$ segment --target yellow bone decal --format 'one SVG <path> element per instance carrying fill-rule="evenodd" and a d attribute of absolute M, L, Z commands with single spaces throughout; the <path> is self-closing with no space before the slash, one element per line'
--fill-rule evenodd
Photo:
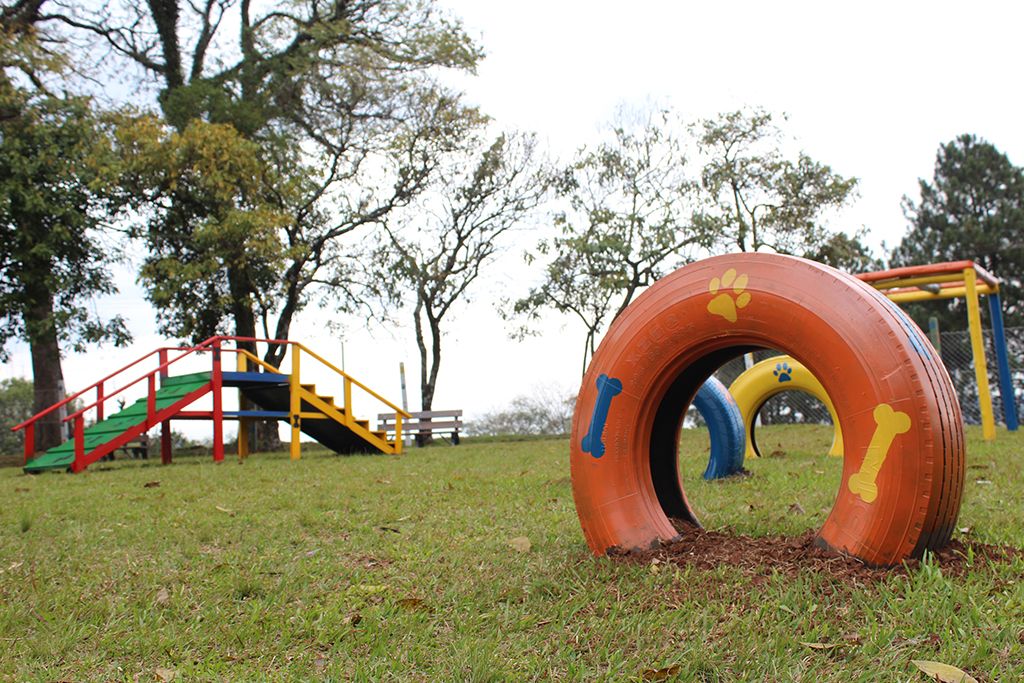
<path fill-rule="evenodd" d="M 889 450 L 896 436 L 908 432 L 911 426 L 910 416 L 905 413 L 896 411 L 889 405 L 884 403 L 877 405 L 873 412 L 876 428 L 868 447 L 859 471 L 851 476 L 848 483 L 849 490 L 856 495 L 859 495 L 864 502 L 870 503 L 876 499 L 878 492 L 876 482 L 877 476 L 885 460 Z"/>

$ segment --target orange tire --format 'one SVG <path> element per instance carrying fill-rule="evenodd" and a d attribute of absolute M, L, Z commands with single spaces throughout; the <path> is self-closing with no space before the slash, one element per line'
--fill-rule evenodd
<path fill-rule="evenodd" d="M 872 565 L 891 565 L 948 544 L 959 511 L 964 477 L 964 444 L 959 406 L 947 373 L 923 333 L 899 309 L 871 287 L 844 273 L 811 261 L 772 254 L 736 254 L 710 258 L 678 270 L 650 287 L 611 326 L 590 364 L 577 400 L 571 448 L 572 483 L 577 510 L 588 545 L 598 556 L 612 549 L 644 548 L 678 536 L 669 518 L 697 524 L 677 471 L 677 446 L 682 417 L 698 388 L 724 361 L 756 348 L 778 349 L 795 357 L 823 382 L 843 425 L 844 463 L 841 483 L 832 511 L 817 535 L 820 544 L 855 556 Z"/>

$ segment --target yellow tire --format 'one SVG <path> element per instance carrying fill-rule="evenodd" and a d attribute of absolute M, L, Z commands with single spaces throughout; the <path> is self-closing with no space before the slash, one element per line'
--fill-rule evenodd
<path fill-rule="evenodd" d="M 742 415 L 746 437 L 745 459 L 755 458 L 761 455 L 756 445 L 754 429 L 757 414 L 768 399 L 784 391 L 803 391 L 822 402 L 828 410 L 834 427 L 834 437 L 828 455 L 843 457 L 843 441 L 841 428 L 832 401 L 822 385 L 804 365 L 789 355 L 780 355 L 758 362 L 741 374 L 729 387 L 729 391 L 736 401 Z"/>

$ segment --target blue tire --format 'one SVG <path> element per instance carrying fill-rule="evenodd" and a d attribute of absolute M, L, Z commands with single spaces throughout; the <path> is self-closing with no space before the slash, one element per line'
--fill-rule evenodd
<path fill-rule="evenodd" d="M 726 477 L 739 472 L 743 469 L 744 455 L 746 445 L 742 414 L 736 402 L 724 384 L 714 377 L 710 377 L 699 389 L 693 401 L 694 405 L 708 426 L 710 435 L 710 456 L 707 468 L 703 475 L 704 480 L 710 480 Z"/>

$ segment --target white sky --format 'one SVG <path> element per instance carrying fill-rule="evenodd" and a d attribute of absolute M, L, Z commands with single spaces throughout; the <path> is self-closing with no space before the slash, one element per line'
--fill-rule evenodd
<path fill-rule="evenodd" d="M 461 81 L 470 98 L 504 126 L 536 131 L 553 154 L 567 156 L 580 145 L 594 140 L 619 103 L 666 102 L 691 119 L 750 105 L 789 115 L 785 128 L 812 157 L 860 180 L 860 196 L 832 226 L 850 231 L 867 226 L 872 244 L 898 242 L 906 227 L 899 204 L 903 194 L 915 195 L 918 177 L 930 177 L 937 147 L 962 132 L 974 133 L 992 142 L 1018 164 L 1024 163 L 1021 30 L 1024 26 L 1024 5 L 1017 3 L 883 3 L 761 2 L 697 3 L 640 1 L 629 3 L 521 0 L 514 3 L 442 0 L 484 46 L 488 55 L 475 78 Z M 448 324 L 435 408 L 463 408 L 470 419 L 538 386 L 557 385 L 572 393 L 578 388 L 583 330 L 567 319 L 552 317 L 539 327 L 543 336 L 520 343 L 511 341 L 494 305 L 499 296 L 526 292 L 518 255 L 537 240 L 529 231 L 510 244 L 505 263 L 477 288 L 473 302 Z M 364 329 L 361 321 L 351 321 L 344 337 L 347 371 L 399 403 L 398 363 L 406 362 L 411 409 L 418 409 L 418 361 L 411 326 L 387 332 Z M 153 312 L 126 271 L 119 296 L 101 303 L 101 310 L 128 316 L 137 341 L 130 349 L 105 348 L 66 356 L 63 368 L 69 390 L 78 389 L 162 342 L 156 331 Z M 339 363 L 341 341 L 323 328 L 329 312 L 308 309 L 299 318 L 291 336 Z M 16 345 L 0 376 L 31 376 L 26 346 Z M 189 425 L 188 434 L 208 436 L 209 426 Z"/>

